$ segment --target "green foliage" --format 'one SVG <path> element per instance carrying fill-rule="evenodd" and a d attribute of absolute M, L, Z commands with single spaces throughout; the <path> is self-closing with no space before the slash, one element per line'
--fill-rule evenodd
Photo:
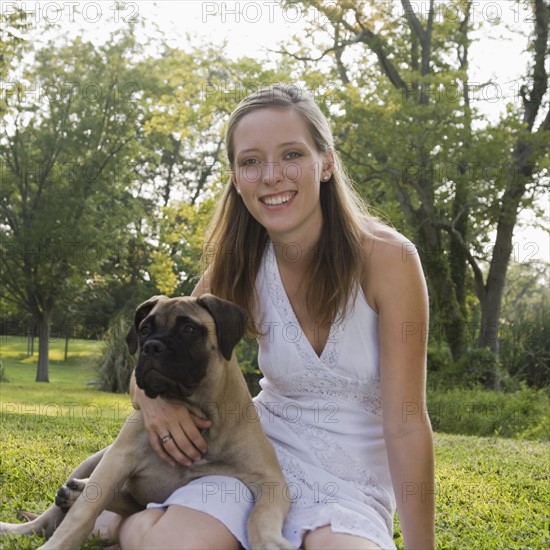
<path fill-rule="evenodd" d="M 263 376 L 258 366 L 258 345 L 256 339 L 251 339 L 244 337 L 238 344 L 235 351 L 239 361 L 239 365 L 247 383 L 248 388 L 252 396 L 254 396 L 258 394 L 260 390 L 259 381 Z"/>
<path fill-rule="evenodd" d="M 498 359 L 489 348 L 469 348 L 460 359 L 453 361 L 448 347 L 444 345 L 428 347 L 428 385 L 432 388 L 448 389 L 455 388 L 474 388 L 479 386 L 490 389 L 503 389 L 502 381 L 510 379 L 500 366 Z"/>
<path fill-rule="evenodd" d="M 131 27 L 100 46 L 76 37 L 71 43 L 51 41 L 20 63 L 21 78 L 25 78 L 36 92 L 11 95 L 4 120 L 9 122 L 0 144 L 0 160 L 2 175 L 0 219 L 3 252 L 0 256 L 0 294 L 33 317 L 40 327 L 39 365 L 37 379 L 44 381 L 48 379 L 48 326 L 55 310 L 69 304 L 108 258 L 116 256 L 121 244 L 127 241 L 132 221 L 141 217 L 140 204 L 132 193 L 135 176 L 126 167 L 135 153 L 144 110 L 135 99 L 136 83 L 147 85 L 137 67 L 141 48 Z"/>
<path fill-rule="evenodd" d="M 528 260 L 524 262 L 517 261 L 510 266 L 503 305 L 501 334 L 499 355 L 504 369 L 516 380 L 534 387 L 547 387 L 550 383 L 550 314 L 548 290 L 548 264 L 538 264 Z M 531 249 L 535 243 L 527 243 Z"/>
<path fill-rule="evenodd" d="M 523 381 L 531 386 L 541 388 L 550 386 L 550 312 L 540 307 L 534 311 L 526 312 L 520 316 L 516 317 L 513 330 L 514 338 L 504 341 L 501 346 L 501 360 L 506 369 L 514 379 Z"/>
<path fill-rule="evenodd" d="M 462 386 L 468 388 L 474 387 L 480 385 L 486 388 L 496 389 L 500 388 L 501 376 L 500 367 L 498 359 L 492 351 L 487 348 L 470 348 L 466 352 L 454 365 L 454 372 L 460 376 Z"/>
<path fill-rule="evenodd" d="M 113 320 L 105 336 L 101 351 L 102 354 L 97 367 L 99 376 L 100 386 L 102 390 L 115 393 L 127 393 L 129 389 L 130 378 L 136 363 L 135 357 L 130 354 L 126 342 L 126 337 L 132 324 L 121 316 Z"/>
<path fill-rule="evenodd" d="M 8 84 L 3 91 L 0 97 L 0 118 L 4 115 L 7 105 L 5 97 L 8 93 L 10 83 L 5 80 L 13 66 L 23 43 L 25 42 L 24 32 L 28 30 L 29 24 L 26 20 L 27 15 L 22 7 L 13 4 L 12 9 L 0 10 L 0 28 L 2 35 L 2 39 L 0 42 L 0 81 L 4 84 Z M 18 93 L 17 88 L 10 93 Z"/>
<path fill-rule="evenodd" d="M 151 262 L 149 270 L 153 281 L 160 293 L 168 295 L 190 295 L 202 274 L 201 257 L 203 250 L 206 228 L 215 206 L 215 201 L 211 199 L 206 199 L 197 204 L 192 205 L 182 201 L 176 202 L 163 208 L 161 214 L 155 224 L 155 231 L 159 238 L 159 243 L 151 256 Z"/>
<path fill-rule="evenodd" d="M 550 440 L 550 399 L 547 392 L 522 386 L 518 391 L 508 393 L 489 391 L 480 388 L 470 389 L 459 388 L 443 390 L 429 390 L 427 408 L 434 431 L 450 433 L 481 436 L 498 436 L 512 438 L 546 441 Z"/>

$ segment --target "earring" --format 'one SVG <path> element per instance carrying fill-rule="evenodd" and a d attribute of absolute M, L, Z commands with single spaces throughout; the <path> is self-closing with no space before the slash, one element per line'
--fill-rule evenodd
<path fill-rule="evenodd" d="M 323 177 L 323 181 L 328 181 L 330 179 L 331 175 L 332 174 L 328 174 Z"/>
<path fill-rule="evenodd" d="M 239 187 L 235 186 L 236 191 L 238 195 L 241 195 L 241 191 Z"/>

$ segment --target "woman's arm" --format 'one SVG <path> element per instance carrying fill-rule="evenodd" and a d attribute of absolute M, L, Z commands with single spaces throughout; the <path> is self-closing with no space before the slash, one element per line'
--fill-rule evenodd
<path fill-rule="evenodd" d="M 206 443 L 199 430 L 209 428 L 212 423 L 208 420 L 202 419 L 189 412 L 185 406 L 177 402 L 159 397 L 152 399 L 146 396 L 143 390 L 137 387 L 134 375 L 132 375 L 130 394 L 135 407 L 141 410 L 151 445 L 160 458 L 172 465 L 178 463 L 189 467 L 193 462 L 200 459 L 207 449 Z M 208 291 L 203 276 L 191 296 L 199 296 Z M 169 434 L 172 438 L 162 445 L 161 438 Z"/>
<path fill-rule="evenodd" d="M 426 408 L 426 352 L 428 329 L 428 299 L 425 280 L 418 256 L 409 252 L 415 249 L 409 241 L 392 231 L 387 231 L 387 241 L 376 241 L 372 249 L 368 269 L 371 279 L 369 291 L 379 313 L 380 362 L 384 431 L 390 469 L 405 548 L 435 548 L 435 490 L 432 430 Z"/>

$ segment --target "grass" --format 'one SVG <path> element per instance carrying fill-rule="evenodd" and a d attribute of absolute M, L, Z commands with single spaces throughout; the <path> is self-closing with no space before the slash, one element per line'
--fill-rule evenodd
<path fill-rule="evenodd" d="M 22 345 L 9 340 L 2 342 L 2 358 L 10 382 L 0 385 L 1 416 L 0 439 L 2 458 L 0 467 L 1 505 L 0 520 L 16 521 L 16 510 L 39 512 L 48 506 L 59 485 L 81 460 L 112 441 L 130 410 L 128 395 L 105 394 L 87 383 L 96 377 L 92 365 L 95 349 L 94 345 L 75 343 L 67 363 L 62 362 L 62 354 L 51 363 L 50 384 L 34 383 L 35 366 L 17 349 Z M 538 549 L 550 547 L 548 504 L 550 500 L 550 444 L 544 442 L 496 437 L 481 437 L 435 433 L 437 500 L 436 529 L 439 549 Z M 0 541 L 1 550 L 18 550 L 37 547 L 41 541 L 39 537 L 4 536 Z M 400 549 L 403 545 L 396 517 L 396 543 Z M 96 543 L 90 542 L 84 548 L 91 549 Z"/>

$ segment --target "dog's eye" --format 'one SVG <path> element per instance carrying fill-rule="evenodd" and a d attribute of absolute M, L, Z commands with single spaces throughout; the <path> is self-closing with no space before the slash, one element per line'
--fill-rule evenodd
<path fill-rule="evenodd" d="M 183 325 L 181 331 L 185 334 L 192 335 L 190 334 L 195 334 L 197 331 L 198 330 L 196 326 L 190 323 L 187 323 Z"/>
<path fill-rule="evenodd" d="M 147 325 L 140 327 L 139 332 L 140 336 L 141 336 L 145 337 L 149 335 L 150 331 L 150 327 Z"/>

